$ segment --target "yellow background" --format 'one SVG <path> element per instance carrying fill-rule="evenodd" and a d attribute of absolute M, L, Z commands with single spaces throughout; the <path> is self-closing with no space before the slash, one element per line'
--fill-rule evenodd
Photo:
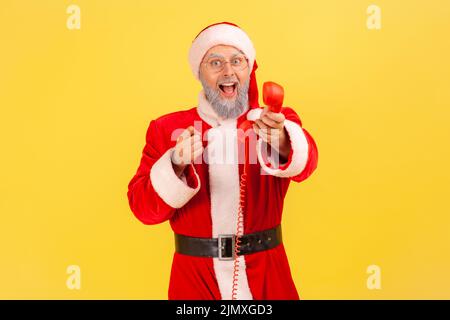
<path fill-rule="evenodd" d="M 135 1 L 61 1 L 1 0 L 0 5 L 0 135 L 1 139 L 0 178 L 0 298 L 52 298 L 83 299 L 106 298 L 166 299 L 173 248 L 173 236 L 169 224 L 145 226 L 132 216 L 126 197 L 127 185 L 137 169 L 150 120 L 167 113 L 195 106 L 201 85 L 191 75 L 186 56 L 191 41 L 202 28 L 214 22 L 233 21 L 249 34 L 257 50 L 259 84 L 269 80 L 281 83 L 286 90 L 285 104 L 295 108 L 320 149 L 318 170 L 305 182 L 291 185 L 287 196 L 283 222 L 285 242 L 293 276 L 301 297 L 305 299 L 375 299 L 450 298 L 449 138 L 450 66 L 450 2 L 446 0 L 374 1 L 351 0 L 335 1 Z M 382 9 L 382 30 L 370 30 L 366 28 L 367 8 L 372 2 Z M 66 7 L 76 3 L 81 9 L 81 30 L 68 30 Z M 69 290 L 66 286 L 68 265 L 79 265 L 81 269 L 81 290 Z M 369 290 L 366 285 L 368 265 L 381 267 L 381 290 Z"/>

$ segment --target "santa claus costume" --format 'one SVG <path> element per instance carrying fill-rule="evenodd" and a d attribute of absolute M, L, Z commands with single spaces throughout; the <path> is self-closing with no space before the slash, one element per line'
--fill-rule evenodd
<path fill-rule="evenodd" d="M 173 133 L 194 125 L 203 135 L 203 145 L 210 161 L 218 149 L 243 153 L 236 131 L 243 121 L 258 119 L 262 111 L 258 102 L 258 91 L 255 75 L 256 68 L 255 51 L 251 41 L 245 32 L 234 24 L 224 22 L 209 26 L 200 32 L 192 43 L 189 53 L 189 62 L 194 76 L 199 79 L 199 66 L 206 52 L 216 45 L 231 45 L 242 51 L 248 59 L 251 72 L 250 79 L 248 106 L 241 115 L 233 119 L 223 119 L 218 116 L 201 90 L 198 105 L 187 110 L 170 113 L 150 122 L 146 135 L 146 142 L 138 169 L 128 186 L 128 198 L 130 207 L 135 216 L 146 225 L 158 224 L 168 220 L 175 235 L 216 241 L 223 235 L 236 234 L 240 197 L 240 177 L 244 169 L 244 164 L 238 161 L 224 163 L 213 161 L 189 164 L 180 178 L 176 175 L 172 166 L 171 157 L 176 141 Z M 227 300 L 232 298 L 234 259 L 239 259 L 236 288 L 237 299 L 253 300 L 282 299 L 300 299 L 291 275 L 291 271 L 282 241 L 274 247 L 226 259 L 216 256 L 195 256 L 174 251 L 168 295 L 168 299 L 202 299 Z M 243 234 L 253 234 L 274 228 L 281 225 L 284 198 L 291 181 L 300 182 L 308 178 L 317 167 L 318 155 L 316 144 L 310 134 L 304 129 L 297 113 L 289 107 L 283 107 L 281 111 L 285 117 L 284 125 L 290 140 L 291 150 L 286 163 L 275 167 L 262 150 L 268 146 L 261 138 L 249 147 L 256 149 L 257 161 L 248 166 L 245 200 L 243 211 Z M 231 139 L 224 145 L 223 136 Z"/>

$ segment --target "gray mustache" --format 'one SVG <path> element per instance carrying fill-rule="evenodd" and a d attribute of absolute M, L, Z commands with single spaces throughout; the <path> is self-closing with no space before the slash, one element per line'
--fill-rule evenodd
<path fill-rule="evenodd" d="M 218 85 L 222 85 L 224 83 L 234 82 L 238 84 L 239 86 L 239 81 L 236 79 L 226 79 L 224 80 L 220 80 L 218 81 Z"/>

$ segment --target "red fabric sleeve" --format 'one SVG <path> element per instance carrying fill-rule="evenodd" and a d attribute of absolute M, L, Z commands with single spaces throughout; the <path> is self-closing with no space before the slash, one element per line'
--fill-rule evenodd
<path fill-rule="evenodd" d="M 302 127 L 302 123 L 297 113 L 292 109 L 287 107 L 282 111 L 286 119 L 290 120 L 299 124 L 303 131 L 307 140 L 308 144 L 308 159 L 304 169 L 303 169 L 301 173 L 297 175 L 289 178 L 296 182 L 300 182 L 306 179 L 314 172 L 317 167 L 318 163 L 318 150 L 315 142 L 313 138 L 309 133 L 309 132 Z M 292 148 L 288 160 L 288 162 L 282 166 L 287 167 L 290 162 L 292 155 Z"/>
<path fill-rule="evenodd" d="M 163 136 L 163 132 L 159 132 L 155 120 L 152 120 L 147 131 L 146 138 L 146 144 L 143 150 L 141 161 L 136 173 L 128 185 L 128 190 L 127 194 L 130 207 L 135 216 L 144 224 L 157 224 L 165 221 L 171 218 L 176 209 L 165 203 L 156 192 L 153 187 L 150 180 L 150 171 L 153 165 L 162 155 L 166 151 L 159 137 Z"/>

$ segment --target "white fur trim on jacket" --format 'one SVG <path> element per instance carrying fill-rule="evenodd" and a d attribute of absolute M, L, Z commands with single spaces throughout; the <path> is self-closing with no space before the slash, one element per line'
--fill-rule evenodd
<path fill-rule="evenodd" d="M 267 173 L 279 177 L 284 177 L 286 178 L 293 177 L 301 173 L 305 167 L 308 159 L 308 142 L 301 126 L 294 122 L 286 119 L 284 122 L 284 126 L 290 138 L 291 146 L 293 152 L 291 162 L 287 168 L 283 169 L 275 167 L 270 168 L 266 164 L 262 152 L 266 147 L 267 145 L 262 138 L 258 138 L 257 147 L 257 154 L 259 162 L 262 168 Z M 253 121 L 260 118 L 262 109 L 251 109 L 247 115 L 247 119 Z M 272 153 L 272 157 L 266 159 L 273 165 L 274 164 L 273 157 L 274 153 Z"/>
<path fill-rule="evenodd" d="M 155 162 L 150 171 L 150 180 L 154 189 L 161 198 L 170 206 L 174 208 L 182 208 L 199 190 L 201 185 L 199 177 L 194 167 L 192 168 L 195 174 L 197 182 L 197 186 L 195 189 L 190 187 L 185 183 L 185 179 L 180 179 L 175 173 L 172 166 L 171 157 L 174 148 L 170 148 Z"/>
<path fill-rule="evenodd" d="M 219 24 L 210 27 L 201 32 L 193 42 L 189 51 L 189 61 L 192 72 L 197 79 L 199 79 L 199 66 L 204 56 L 209 49 L 220 44 L 233 46 L 243 51 L 246 56 L 249 60 L 249 70 L 252 70 L 256 54 L 253 44 L 247 34 L 241 29 L 235 26 L 224 24 Z"/>
<path fill-rule="evenodd" d="M 212 236 L 217 237 L 221 234 L 235 234 L 237 222 L 239 206 L 239 199 L 240 195 L 239 190 L 240 180 L 238 162 L 238 153 L 236 119 L 228 119 L 220 122 L 220 124 L 208 130 L 207 134 L 208 144 L 205 150 L 208 156 L 209 176 L 211 199 Z M 213 258 L 213 262 L 215 273 L 222 299 L 223 300 L 230 300 L 232 296 L 233 272 L 234 261 L 219 260 L 218 258 Z M 252 295 L 249 286 L 246 271 L 246 265 L 244 256 L 239 256 L 239 266 L 237 294 L 237 300 L 252 300 Z"/>

